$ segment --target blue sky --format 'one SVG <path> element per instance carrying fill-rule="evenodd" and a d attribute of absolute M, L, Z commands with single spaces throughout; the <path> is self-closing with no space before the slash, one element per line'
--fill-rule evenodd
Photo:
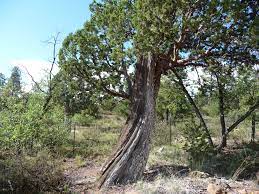
<path fill-rule="evenodd" d="M 61 41 L 71 32 L 73 32 L 82 27 L 85 21 L 90 18 L 89 5 L 93 0 L 0 0 L 0 72 L 4 73 L 7 76 L 9 76 L 12 65 L 20 64 L 25 66 L 30 70 L 32 74 L 37 72 L 38 69 L 47 64 L 47 61 L 51 59 L 52 50 L 50 45 L 43 42 L 47 40 L 52 36 L 60 32 L 60 36 L 59 37 Z"/>

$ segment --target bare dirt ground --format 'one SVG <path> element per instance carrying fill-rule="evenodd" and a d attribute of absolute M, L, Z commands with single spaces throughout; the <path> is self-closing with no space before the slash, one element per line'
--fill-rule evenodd
<path fill-rule="evenodd" d="M 105 193 L 110 194 L 123 193 L 127 194 L 158 193 L 172 194 L 176 193 L 185 194 L 201 194 L 205 193 L 218 194 L 228 193 L 235 194 L 259 194 L 259 187 L 256 181 L 250 180 L 234 181 L 219 177 L 215 177 L 207 173 L 196 171 L 190 171 L 188 167 L 184 166 L 171 166 L 169 165 L 152 167 L 145 172 L 143 180 L 142 180 L 135 184 L 119 187 L 115 186 L 104 190 L 98 191 L 94 188 L 94 183 L 97 179 L 101 165 L 93 161 L 86 161 L 81 165 L 79 167 L 74 159 L 68 159 L 64 161 L 65 169 L 66 169 L 64 173 L 69 183 L 69 190 L 73 193 Z"/>

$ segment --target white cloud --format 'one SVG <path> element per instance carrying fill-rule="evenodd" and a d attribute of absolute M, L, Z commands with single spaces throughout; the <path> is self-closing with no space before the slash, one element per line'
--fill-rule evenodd
<path fill-rule="evenodd" d="M 22 73 L 22 78 L 25 85 L 25 90 L 28 91 L 31 89 L 33 83 L 31 78 L 28 74 L 28 71 L 35 81 L 39 82 L 44 79 L 46 80 L 49 72 L 52 65 L 51 62 L 43 60 L 25 59 L 18 59 L 10 61 L 11 66 L 17 66 L 21 69 Z M 58 72 L 58 68 L 56 64 L 55 66 L 54 64 L 52 73 L 55 74 Z"/>

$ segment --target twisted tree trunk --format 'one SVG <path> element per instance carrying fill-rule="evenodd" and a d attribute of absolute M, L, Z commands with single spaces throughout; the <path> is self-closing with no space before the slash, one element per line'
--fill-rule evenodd
<path fill-rule="evenodd" d="M 98 182 L 98 188 L 118 184 L 125 184 L 134 182 L 141 177 L 145 169 L 150 149 L 150 136 L 154 127 L 155 117 L 155 101 L 159 87 L 161 71 L 155 60 L 154 56 L 148 53 L 148 57 L 141 57 L 139 61 L 136 65 L 136 71 L 131 102 L 131 113 L 121 134 L 119 142 L 115 151 L 103 167 L 100 178 Z"/>

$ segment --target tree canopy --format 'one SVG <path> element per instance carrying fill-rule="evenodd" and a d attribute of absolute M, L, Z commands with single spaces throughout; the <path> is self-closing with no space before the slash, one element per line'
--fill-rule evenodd
<path fill-rule="evenodd" d="M 101 91 L 103 95 L 108 94 L 124 98 L 129 99 L 133 85 L 132 80 L 135 65 L 138 57 L 148 52 L 152 52 L 157 56 L 163 72 L 174 67 L 193 65 L 194 66 L 203 66 L 227 64 L 232 65 L 248 65 L 257 62 L 255 51 L 257 47 L 255 43 L 255 19 L 257 12 L 257 1 L 240 1 L 236 0 L 216 1 L 203 1 L 181 0 L 173 1 L 169 0 L 157 1 L 146 0 L 138 1 L 133 1 L 123 0 L 121 1 L 108 1 L 94 2 L 91 6 L 92 16 L 90 20 L 85 23 L 84 28 L 79 30 L 75 33 L 68 36 L 65 40 L 59 54 L 61 67 L 68 74 L 76 79 L 85 81 L 86 87 Z"/>

